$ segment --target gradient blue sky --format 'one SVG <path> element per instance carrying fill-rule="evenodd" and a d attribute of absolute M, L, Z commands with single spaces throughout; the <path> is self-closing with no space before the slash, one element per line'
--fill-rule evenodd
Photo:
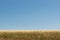
<path fill-rule="evenodd" d="M 0 0 L 0 29 L 5 29 L 16 30 L 14 29 L 19 30 L 36 30 L 34 29 L 39 30 L 43 29 L 41 30 L 46 29 L 60 29 L 60 0 Z"/>

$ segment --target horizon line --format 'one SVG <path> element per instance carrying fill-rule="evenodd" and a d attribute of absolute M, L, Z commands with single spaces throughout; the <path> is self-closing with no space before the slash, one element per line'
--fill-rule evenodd
<path fill-rule="evenodd" d="M 54 31 L 58 31 L 56 32 L 60 31 L 60 30 L 0 30 L 0 32 L 40 32 L 38 31 L 45 32 L 49 32 L 52 31 L 50 32 Z"/>

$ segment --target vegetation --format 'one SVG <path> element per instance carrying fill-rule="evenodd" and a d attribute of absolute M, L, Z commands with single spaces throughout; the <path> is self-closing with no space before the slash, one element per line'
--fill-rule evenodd
<path fill-rule="evenodd" d="M 0 32 L 0 40 L 60 40 L 60 31 L 36 31 L 34 32 Z"/>

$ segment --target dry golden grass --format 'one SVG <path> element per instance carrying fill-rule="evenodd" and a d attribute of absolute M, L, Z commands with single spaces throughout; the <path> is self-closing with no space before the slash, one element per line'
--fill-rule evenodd
<path fill-rule="evenodd" d="M 60 40 L 60 31 L 56 30 L 58 31 L 54 30 L 56 31 L 48 30 L 50 31 L 45 30 L 41 31 L 43 30 L 39 31 L 41 30 L 34 30 L 36 31 L 30 30 L 32 31 L 28 30 L 24 31 L 25 30 L 17 31 L 19 30 L 11 31 L 13 30 L 9 31 L 10 30 L 6 31 L 7 30 L 3 31 L 5 30 L 0 30 L 0 40 Z"/>

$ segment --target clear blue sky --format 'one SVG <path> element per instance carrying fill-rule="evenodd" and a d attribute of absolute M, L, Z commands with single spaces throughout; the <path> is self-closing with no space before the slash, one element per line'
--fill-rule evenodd
<path fill-rule="evenodd" d="M 14 29 L 19 30 L 17 29 L 22 30 L 29 30 L 27 29 L 32 30 L 33 28 L 33 30 L 37 29 L 35 30 L 39 30 L 43 29 L 41 30 L 46 29 L 60 29 L 60 0 L 0 0 L 0 29 L 12 29 L 16 30 Z"/>

